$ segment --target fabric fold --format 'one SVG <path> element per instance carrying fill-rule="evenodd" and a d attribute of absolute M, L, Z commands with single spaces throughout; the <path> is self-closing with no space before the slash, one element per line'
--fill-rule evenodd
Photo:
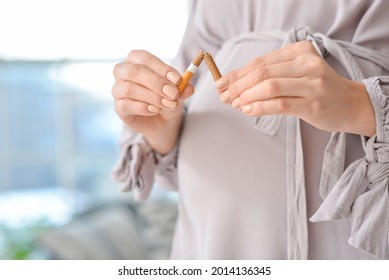
<path fill-rule="evenodd" d="M 259 130 L 271 136 L 275 134 L 279 128 L 281 123 L 283 119 L 283 116 L 279 115 L 277 116 L 268 116 L 256 117 L 255 121 L 254 122 L 254 127 Z"/>
<path fill-rule="evenodd" d="M 301 141 L 300 123 L 296 118 L 288 116 L 287 119 L 287 151 L 288 149 L 287 158 L 287 217 L 288 225 L 287 229 L 288 249 L 288 259 L 302 259 L 304 260 L 308 258 L 308 232 L 307 219 L 306 202 L 305 183 L 304 168 L 295 168 L 297 167 L 303 166 L 303 153 Z"/>
<path fill-rule="evenodd" d="M 122 190 L 125 192 L 133 191 L 135 200 L 144 200 L 148 198 L 152 189 L 152 186 L 154 182 L 154 174 L 156 167 L 156 160 L 153 151 L 144 139 L 142 135 L 138 134 L 132 141 L 127 143 L 126 147 L 122 147 L 122 154 L 112 171 L 112 178 L 122 184 Z"/>
<path fill-rule="evenodd" d="M 120 143 L 122 152 L 112 171 L 112 179 L 121 183 L 123 192 L 133 192 L 134 199 L 138 201 L 146 200 L 150 195 L 155 183 L 159 186 L 168 190 L 177 190 L 176 159 L 178 148 L 177 146 L 166 155 L 160 155 L 153 150 L 142 135 L 132 133 L 131 130 L 125 127 L 123 130 Z"/>
<path fill-rule="evenodd" d="M 356 161 L 349 166 L 317 211 L 309 220 L 313 222 L 341 219 L 351 217 L 351 235 L 349 239 L 349 244 L 381 258 L 385 259 L 389 258 L 389 191 L 388 187 L 389 177 L 389 144 L 377 143 L 377 137 L 375 136 L 368 140 L 365 148 L 366 154 L 365 158 Z"/>
<path fill-rule="evenodd" d="M 327 197 L 332 188 L 336 183 L 339 179 L 343 173 L 345 165 L 346 145 L 346 137 L 345 133 L 332 133 L 329 142 L 326 147 L 323 158 L 323 165 L 319 187 L 319 194 L 323 200 Z"/>

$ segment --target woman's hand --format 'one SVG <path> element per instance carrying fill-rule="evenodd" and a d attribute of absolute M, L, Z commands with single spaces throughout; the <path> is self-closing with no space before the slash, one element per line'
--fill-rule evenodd
<path fill-rule="evenodd" d="M 306 41 L 288 45 L 264 56 L 257 58 L 242 68 L 232 71 L 215 83 L 219 90 L 221 100 L 249 116 L 276 115 L 292 115 L 302 119 L 320 129 L 332 132 L 347 132 L 370 136 L 375 135 L 376 127 L 374 111 L 363 83 L 353 82 L 337 74 L 317 52 L 310 42 Z"/>
<path fill-rule="evenodd" d="M 193 94 L 194 89 L 192 85 L 188 85 L 181 94 L 179 92 L 177 86 L 181 79 L 181 75 L 176 70 L 148 52 L 141 50 L 135 50 L 130 52 L 127 58 L 124 62 L 115 65 L 114 70 L 115 83 L 112 89 L 112 93 L 115 103 L 115 110 L 118 115 L 129 128 L 144 135 L 146 139 L 154 150 L 161 154 L 166 154 L 174 147 L 179 133 L 182 119 L 182 106 L 181 102 Z"/>

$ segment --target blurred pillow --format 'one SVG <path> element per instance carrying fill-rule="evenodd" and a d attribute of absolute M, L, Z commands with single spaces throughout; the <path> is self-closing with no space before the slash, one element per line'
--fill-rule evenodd
<path fill-rule="evenodd" d="M 143 244 L 139 230 L 134 218 L 134 214 L 130 207 L 120 205 L 101 208 L 83 215 L 77 218 L 65 226 L 51 230 L 45 233 L 40 237 L 39 242 L 42 247 L 49 251 L 54 259 L 71 259 L 75 260 L 86 259 L 90 260 L 95 259 L 105 260 L 112 259 L 148 259 L 147 252 Z"/>

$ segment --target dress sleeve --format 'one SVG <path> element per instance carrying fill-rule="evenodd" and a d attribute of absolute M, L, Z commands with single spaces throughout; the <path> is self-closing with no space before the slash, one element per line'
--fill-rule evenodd
<path fill-rule="evenodd" d="M 120 138 L 121 154 L 112 172 L 112 178 L 122 184 L 122 190 L 126 192 L 133 191 L 135 200 L 144 200 L 148 198 L 153 187 L 154 181 L 158 182 L 158 185 L 167 189 L 174 190 L 177 188 L 176 175 L 176 160 L 177 148 L 174 148 L 171 152 L 166 155 L 162 156 L 155 153 L 141 134 L 135 133 L 128 128 L 124 127 Z"/>
<path fill-rule="evenodd" d="M 350 245 L 363 250 L 380 258 L 385 259 L 389 259 L 389 190 L 388 186 L 389 182 L 389 76 L 373 77 L 363 81 L 365 85 L 375 112 L 377 134 L 366 141 L 364 147 L 366 153 L 365 157 L 352 163 L 346 170 L 322 204 L 316 213 L 309 219 L 313 222 L 347 218 L 351 216 L 351 235 L 348 241 Z"/>
<path fill-rule="evenodd" d="M 374 77 L 367 79 L 363 81 L 367 90 L 372 104 L 375 112 L 376 125 L 377 137 L 378 140 L 389 144 L 389 76 L 383 76 L 379 77 Z"/>

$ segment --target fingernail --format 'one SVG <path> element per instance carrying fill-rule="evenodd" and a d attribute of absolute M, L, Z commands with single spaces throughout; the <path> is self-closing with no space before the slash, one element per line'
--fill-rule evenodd
<path fill-rule="evenodd" d="M 235 109 L 239 109 L 241 105 L 240 98 L 239 97 L 235 99 L 234 99 L 232 103 L 232 105 Z"/>
<path fill-rule="evenodd" d="M 229 79 L 227 77 L 223 77 L 219 79 L 215 82 L 216 87 L 219 89 L 223 88 L 227 86 L 229 82 Z"/>
<path fill-rule="evenodd" d="M 171 82 L 175 84 L 177 84 L 181 77 L 179 74 L 173 71 L 171 71 L 166 74 L 166 78 Z"/>
<path fill-rule="evenodd" d="M 170 100 L 163 98 L 162 99 L 162 104 L 168 108 L 173 109 L 175 109 L 177 105 L 177 102 L 175 101 Z"/>
<path fill-rule="evenodd" d="M 252 110 L 252 106 L 250 105 L 246 105 L 242 107 L 242 112 L 246 114 L 250 114 Z"/>
<path fill-rule="evenodd" d="M 228 90 L 224 92 L 220 95 L 220 98 L 222 102 L 227 103 L 230 101 L 230 93 Z"/>
<path fill-rule="evenodd" d="M 177 88 L 170 85 L 164 85 L 162 89 L 162 92 L 168 97 L 172 99 L 174 99 L 178 94 L 178 90 Z"/>
<path fill-rule="evenodd" d="M 148 105 L 148 111 L 152 113 L 158 113 L 160 112 L 160 108 L 157 107 L 153 105 Z"/>

